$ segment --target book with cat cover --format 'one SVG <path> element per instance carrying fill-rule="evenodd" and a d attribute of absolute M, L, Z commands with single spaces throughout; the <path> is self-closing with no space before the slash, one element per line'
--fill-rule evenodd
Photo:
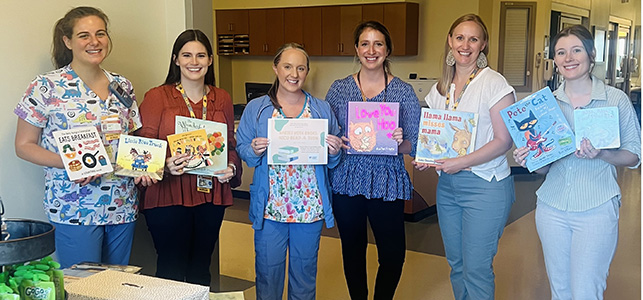
<path fill-rule="evenodd" d="M 423 163 L 435 164 L 436 160 L 459 157 L 470 153 L 475 150 L 475 141 L 478 123 L 478 114 L 470 112 L 442 110 L 438 109 L 422 108 L 419 129 L 415 161 Z"/>
<path fill-rule="evenodd" d="M 582 138 L 588 138 L 594 148 L 599 149 L 614 149 L 620 147 L 620 139 L 619 116 L 618 107 L 599 107 L 601 108 L 578 109 L 574 110 L 574 125 L 576 140 L 576 149 L 580 149 L 580 145 Z"/>
<path fill-rule="evenodd" d="M 207 167 L 188 170 L 185 172 L 192 174 L 210 176 L 214 176 L 214 172 L 228 168 L 228 149 L 227 124 L 211 121 L 185 117 L 183 116 L 176 116 L 175 121 L 175 133 L 181 133 L 201 129 L 205 129 L 210 149 L 209 153 L 204 153 L 203 159 L 206 166 Z"/>
<path fill-rule="evenodd" d="M 100 135 L 95 126 L 88 126 L 62 130 L 54 131 L 53 134 L 57 144 L 58 152 L 61 157 L 70 181 L 97 175 L 109 173 L 113 171 L 113 167 L 110 161 Z"/>
<path fill-rule="evenodd" d="M 164 171 L 167 142 L 163 140 L 154 139 L 121 134 L 119 142 L 117 160 L 114 168 L 117 175 L 132 177 L 139 177 L 145 175 L 157 180 L 162 180 Z"/>
<path fill-rule="evenodd" d="M 207 162 L 206 158 L 211 151 L 209 145 L 207 134 L 205 129 L 199 129 L 197 130 L 175 134 L 167 136 L 168 145 L 172 156 L 184 153 L 190 154 L 187 166 L 183 167 L 186 172 L 195 169 L 207 167 Z"/>
<path fill-rule="evenodd" d="M 532 172 L 574 152 L 576 148 L 574 144 L 574 135 L 557 102 L 548 86 L 503 109 L 500 114 L 516 146 L 521 147 L 525 146 L 529 148 L 529 153 L 526 158 L 525 164 L 528 170 Z"/>
<path fill-rule="evenodd" d="M 392 139 L 392 133 L 398 127 L 399 115 L 399 103 L 395 102 L 367 102 L 348 102 L 348 109 L 346 131 L 345 135 L 350 139 L 350 147 L 347 151 L 348 154 L 381 155 L 398 155 L 398 145 L 396 141 Z"/>

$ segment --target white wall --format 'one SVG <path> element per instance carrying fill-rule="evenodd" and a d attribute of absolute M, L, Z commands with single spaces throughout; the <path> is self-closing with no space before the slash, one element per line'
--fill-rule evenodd
<path fill-rule="evenodd" d="M 4 108 L 0 113 L 0 186 L 0 193 L 6 209 L 5 217 L 47 220 L 42 208 L 44 185 L 42 168 L 17 158 L 14 149 L 14 140 L 17 117 L 13 113 L 13 109 L 22 96 L 30 81 L 38 74 L 54 69 L 50 56 L 53 24 L 70 9 L 77 6 L 93 6 L 101 8 L 110 18 L 109 31 L 114 44 L 111 54 L 102 65 L 105 69 L 122 74 L 133 82 L 139 103 L 147 90 L 162 83 L 167 74 L 170 53 L 175 37 L 186 28 L 186 3 L 192 0 L 138 0 L 134 1 L 118 0 L 110 1 L 80 0 L 1 0 L 0 5 L 0 39 L 2 43 L 0 50 L 3 71 L 0 77 L 0 102 Z"/>

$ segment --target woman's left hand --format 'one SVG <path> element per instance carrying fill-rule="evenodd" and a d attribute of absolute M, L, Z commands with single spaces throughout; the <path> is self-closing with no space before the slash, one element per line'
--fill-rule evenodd
<path fill-rule="evenodd" d="M 218 181 L 222 184 L 227 183 L 235 176 L 235 171 L 232 166 L 228 165 L 229 166 L 225 169 L 214 172 Z"/>
<path fill-rule="evenodd" d="M 455 158 L 446 159 L 440 160 L 436 160 L 436 170 L 440 171 L 445 172 L 448 174 L 454 174 L 459 172 L 462 170 L 467 168 L 469 166 L 467 166 L 463 157 L 457 157 Z"/>
<path fill-rule="evenodd" d="M 397 142 L 398 146 L 402 144 L 403 140 L 403 130 L 400 126 L 393 131 L 392 136 L 391 138 Z"/>
<path fill-rule="evenodd" d="M 326 137 L 326 141 L 328 145 L 328 150 L 330 155 L 335 155 L 340 152 L 341 149 L 344 144 L 341 138 L 338 137 L 333 135 L 329 135 Z"/>
<path fill-rule="evenodd" d="M 599 156 L 601 152 L 601 150 L 599 149 L 595 149 L 591 143 L 588 138 L 583 138 L 580 144 L 580 149 L 575 151 L 576 158 L 577 157 L 583 159 L 593 159 Z"/>

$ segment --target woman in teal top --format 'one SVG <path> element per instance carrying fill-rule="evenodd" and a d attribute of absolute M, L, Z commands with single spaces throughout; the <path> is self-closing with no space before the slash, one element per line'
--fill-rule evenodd
<path fill-rule="evenodd" d="M 617 181 L 616 167 L 637 168 L 640 162 L 640 126 L 631 103 L 626 94 L 615 88 L 607 85 L 591 74 L 595 57 L 594 40 L 590 32 L 579 24 L 562 30 L 553 40 L 554 61 L 565 81 L 554 93 L 566 119 L 573 126 L 574 110 L 604 107 L 619 107 L 620 149 L 595 149 L 591 140 L 581 136 L 575 137 L 582 140 L 578 151 L 536 171 L 540 174 L 547 174 L 544 182 L 537 192 L 536 226 L 542 246 L 553 299 L 603 299 L 609 267 L 617 245 L 619 211 L 621 194 Z M 514 160 L 523 166 L 529 151 L 525 146 L 514 150 Z"/>

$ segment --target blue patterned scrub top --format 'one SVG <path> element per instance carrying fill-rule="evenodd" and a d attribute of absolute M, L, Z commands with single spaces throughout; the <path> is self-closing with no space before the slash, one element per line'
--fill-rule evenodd
<path fill-rule="evenodd" d="M 369 199 L 381 198 L 387 201 L 393 201 L 399 199 L 408 200 L 412 198 L 413 187 L 409 176 L 405 168 L 402 153 L 395 156 L 373 155 L 348 155 L 344 153 L 341 161 L 337 167 L 330 170 L 329 176 L 333 192 L 350 196 L 362 195 Z M 411 143 L 412 149 L 410 155 L 414 157 L 416 147 L 421 110 L 418 99 L 411 85 L 394 76 L 386 88 L 386 97 L 384 91 L 367 101 L 372 102 L 400 102 L 399 125 L 403 130 L 403 137 Z M 346 136 L 348 101 L 362 101 L 361 92 L 352 75 L 342 79 L 336 80 L 331 86 L 326 96 L 326 100 L 331 106 L 341 128 L 338 136 Z"/>
<path fill-rule="evenodd" d="M 108 99 L 102 100 L 79 78 L 69 65 L 62 68 L 37 76 L 28 87 L 23 97 L 14 110 L 18 117 L 35 126 L 43 129 L 40 143 L 43 148 L 58 154 L 56 142 L 53 136 L 53 131 L 79 127 L 94 126 L 101 132 L 100 124 L 101 116 L 118 114 L 121 124 L 121 133 L 129 133 L 141 127 L 141 123 L 136 102 L 128 109 L 110 93 Z M 137 192 L 132 178 L 105 174 L 89 184 L 82 186 L 70 181 L 64 169 L 44 167 L 45 184 L 44 208 L 50 222 L 74 225 L 100 225 L 129 223 L 136 220 L 138 208 Z M 131 82 L 122 76 L 104 71 L 110 82 L 115 80 L 135 99 Z M 107 142 L 103 135 L 103 142 L 115 156 L 118 144 L 118 139 Z M 115 159 L 111 158 L 113 164 Z"/>

